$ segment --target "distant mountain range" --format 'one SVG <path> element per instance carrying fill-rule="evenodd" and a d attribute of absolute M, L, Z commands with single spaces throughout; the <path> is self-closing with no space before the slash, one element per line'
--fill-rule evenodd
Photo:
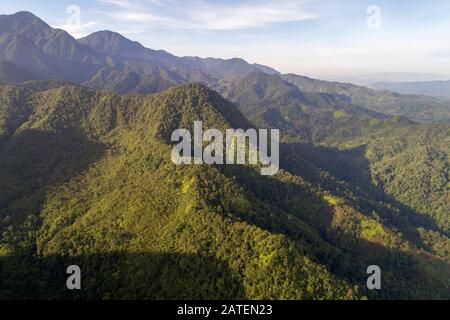
<path fill-rule="evenodd" d="M 440 81 L 444 81 L 450 79 L 450 75 L 430 73 L 410 73 L 406 72 L 402 73 L 397 72 L 386 72 L 384 73 L 379 73 L 362 75 L 350 77 L 337 77 L 333 80 L 341 82 L 350 82 L 359 85 L 365 86 L 369 86 L 375 83 L 385 82 L 389 83 L 406 82 L 423 82 Z"/>
<path fill-rule="evenodd" d="M 46 79 L 62 79 L 94 87 L 122 92 L 153 92 L 168 86 L 194 81 L 203 82 L 210 82 L 219 79 L 241 76 L 253 72 L 262 72 L 277 73 L 277 71 L 265 66 L 249 64 L 241 59 L 222 60 L 222 59 L 187 57 L 180 58 L 163 51 L 157 51 L 143 47 L 141 44 L 127 39 L 119 34 L 108 31 L 97 32 L 85 38 L 77 40 L 64 31 L 53 29 L 44 22 L 29 12 L 20 12 L 13 15 L 0 15 L 0 60 L 5 60 L 30 72 L 33 78 Z"/>
<path fill-rule="evenodd" d="M 372 84 L 371 87 L 378 90 L 387 90 L 403 94 L 426 95 L 435 97 L 439 98 L 450 99 L 450 80 L 446 81 L 436 81 L 414 82 L 383 82 Z"/>

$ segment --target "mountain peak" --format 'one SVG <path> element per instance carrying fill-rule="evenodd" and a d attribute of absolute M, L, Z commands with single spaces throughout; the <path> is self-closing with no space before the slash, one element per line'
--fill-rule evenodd
<path fill-rule="evenodd" d="M 0 33 L 9 32 L 20 32 L 25 28 L 31 25 L 35 27 L 40 26 L 38 27 L 45 28 L 51 28 L 45 22 L 30 12 L 26 11 L 20 11 L 10 15 L 0 15 Z"/>
<path fill-rule="evenodd" d="M 145 47 L 138 42 L 130 40 L 118 33 L 113 31 L 103 30 L 91 34 L 86 37 L 79 39 L 79 42 L 89 46 L 98 52 L 102 53 L 118 55 L 137 55 L 142 54 L 142 52 L 146 50 Z"/>
<path fill-rule="evenodd" d="M 238 63 L 247 63 L 244 59 L 235 57 L 228 60 L 231 62 Z"/>
<path fill-rule="evenodd" d="M 40 20 L 39 18 L 32 13 L 27 11 L 19 11 L 15 13 L 10 15 L 2 15 L 4 16 L 8 16 L 18 19 L 16 18 L 23 19 L 27 19 Z"/>
<path fill-rule="evenodd" d="M 133 42 L 125 37 L 119 33 L 113 31 L 107 30 L 102 30 L 93 33 L 89 35 L 82 39 L 84 39 L 94 37 L 101 37 L 109 39 L 119 39 L 123 41 L 126 41 Z"/>

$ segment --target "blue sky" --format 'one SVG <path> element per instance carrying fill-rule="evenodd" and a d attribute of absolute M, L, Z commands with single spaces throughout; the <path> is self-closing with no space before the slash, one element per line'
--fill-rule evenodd
<path fill-rule="evenodd" d="M 116 31 L 151 48 L 163 49 L 180 56 L 209 56 L 225 58 L 241 57 L 251 62 L 260 63 L 272 66 L 284 73 L 290 72 L 328 79 L 342 79 L 378 73 L 426 73 L 450 75 L 450 1 L 438 0 L 243 0 L 66 0 L 53 1 L 30 0 L 0 1 L 0 13 L 7 14 L 23 10 L 32 11 L 52 26 L 64 29 L 76 37 L 80 37 L 95 31 L 106 29 Z"/>

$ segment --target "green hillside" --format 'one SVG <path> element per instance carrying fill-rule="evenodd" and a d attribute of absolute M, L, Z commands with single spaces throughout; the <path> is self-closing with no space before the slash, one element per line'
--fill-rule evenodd
<path fill-rule="evenodd" d="M 284 134 L 283 139 L 293 153 L 303 152 L 309 161 L 316 166 L 331 173 L 336 177 L 347 182 L 350 188 L 359 193 L 364 192 L 369 193 L 378 200 L 401 206 L 406 215 L 414 219 L 418 216 L 432 219 L 431 225 L 436 224 L 441 231 L 448 234 L 450 225 L 448 215 L 450 211 L 449 200 L 449 182 L 450 128 L 447 124 L 416 124 L 403 117 L 389 119 L 366 109 L 356 106 L 333 94 L 313 95 L 299 91 L 296 87 L 276 76 L 253 74 L 246 77 L 222 83 L 217 88 L 224 96 L 236 104 L 246 117 L 261 127 L 280 128 Z M 293 166 L 304 167 L 300 174 L 305 177 L 310 176 L 313 182 L 319 178 L 311 174 L 312 170 L 301 163 Z"/>
<path fill-rule="evenodd" d="M 326 164 L 309 158 L 312 153 L 323 154 L 321 147 L 308 144 L 309 152 L 297 141 L 289 141 L 289 134 L 283 137 L 282 170 L 274 177 L 260 177 L 258 168 L 247 166 L 175 166 L 170 159 L 170 135 L 175 128 L 192 128 L 194 121 L 202 120 L 205 128 L 244 128 L 252 126 L 233 105 L 213 91 L 199 85 L 189 85 L 170 89 L 155 95 L 119 95 L 95 92 L 81 87 L 50 84 L 51 89 L 45 90 L 45 83 L 31 83 L 25 86 L 0 86 L 0 283 L 0 298 L 23 298 L 158 299 L 165 298 L 214 299 L 221 298 L 270 299 L 449 298 L 448 238 L 426 221 L 408 219 L 401 207 L 380 199 L 325 168 Z M 83 271 L 83 291 L 74 294 L 65 289 L 65 266 L 78 263 Z M 365 290 L 366 269 L 371 263 L 382 266 L 385 290 L 373 293 Z"/>

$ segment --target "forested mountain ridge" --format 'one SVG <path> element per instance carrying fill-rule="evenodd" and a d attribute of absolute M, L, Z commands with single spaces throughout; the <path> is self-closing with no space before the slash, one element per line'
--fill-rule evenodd
<path fill-rule="evenodd" d="M 1 298 L 203 298 L 318 299 L 384 298 L 448 298 L 448 238 L 424 225 L 419 229 L 416 221 L 395 221 L 394 216 L 403 214 L 387 203 L 376 201 L 369 195 L 364 199 L 349 189 L 344 194 L 334 187 L 345 188 L 346 183 L 323 169 L 295 144 L 283 144 L 282 169 L 275 177 L 262 177 L 255 168 L 247 166 L 175 166 L 170 159 L 170 134 L 173 128 L 192 128 L 193 121 L 201 120 L 206 128 L 235 128 L 252 126 L 233 105 L 211 90 L 197 85 L 177 87 L 155 95 L 118 95 L 58 84 L 30 83 L 26 86 L 1 86 L 0 178 L 0 234 Z M 71 294 L 65 290 L 64 265 L 68 263 L 80 264 L 84 271 L 85 287 L 81 293 Z M 377 293 L 365 290 L 366 267 L 375 262 L 382 267 L 387 290 Z M 320 180 L 313 181 L 312 176 L 302 177 L 301 172 L 304 167 Z"/>
<path fill-rule="evenodd" d="M 2 145 L 2 247 L 2 282 L 8 284 L 0 289 L 2 297 L 31 297 L 17 289 L 26 284 L 28 295 L 58 297 L 64 284 L 44 276 L 58 270 L 60 255 L 71 261 L 78 260 L 87 274 L 86 296 L 100 298 L 264 298 L 351 298 L 353 289 L 302 254 L 294 244 L 281 235 L 272 234 L 235 217 L 246 210 L 251 201 L 243 195 L 218 198 L 217 192 L 241 193 L 238 185 L 214 167 L 177 167 L 170 162 L 170 147 L 165 144 L 169 127 L 187 125 L 196 120 L 203 120 L 206 126 L 222 127 L 231 125 L 225 120 L 235 118 L 236 126 L 245 121 L 232 106 L 217 95 L 201 87 L 191 86 L 169 91 L 153 97 L 119 96 L 98 93 L 75 87 L 57 88 L 31 95 L 22 124 Z M 30 261 L 38 284 L 44 281 L 48 288 L 36 289 L 33 282 L 23 283 L 24 268 L 14 268 L 14 263 Z M 23 88 L 8 86 L 2 96 L 14 96 Z M 213 187 L 223 183 L 229 187 L 220 191 Z M 287 287 L 282 284 L 289 279 L 295 284 Z M 268 214 L 263 204 L 257 205 Z M 24 91 L 18 94 L 24 99 Z M 212 102 L 220 103 L 213 107 Z"/>
<path fill-rule="evenodd" d="M 387 119 L 385 115 L 370 110 L 351 103 L 347 96 L 331 93 L 310 93 L 299 89 L 294 85 L 277 76 L 258 73 L 253 73 L 243 77 L 222 81 L 211 87 L 237 105 L 246 117 L 255 121 L 261 126 L 268 126 L 282 128 L 286 134 L 288 130 L 293 136 L 297 136 L 300 141 L 314 142 L 314 135 L 321 133 L 313 132 L 314 126 L 320 131 L 325 129 L 317 121 L 323 124 L 332 122 L 336 119 L 352 116 L 364 116 L 376 119 Z M 294 122 L 298 124 L 294 127 L 288 124 Z M 282 120 L 289 117 L 288 121 Z"/>
<path fill-rule="evenodd" d="M 361 106 L 377 112 L 393 116 L 405 116 L 414 121 L 423 122 L 450 122 L 450 103 L 436 98 L 417 95 L 396 93 L 384 90 L 378 91 L 364 87 L 351 84 L 318 80 L 292 74 L 283 75 L 283 79 L 293 84 L 303 91 L 313 93 L 329 93 L 341 95 L 347 97 L 353 104 Z"/>
<path fill-rule="evenodd" d="M 450 223 L 448 214 L 450 210 L 448 198 L 450 127 L 446 124 L 416 124 L 402 117 L 387 119 L 382 115 L 354 105 L 341 95 L 325 93 L 309 95 L 276 76 L 252 74 L 242 78 L 223 82 L 216 88 L 224 97 L 235 103 L 248 119 L 261 127 L 279 128 L 283 131 L 285 142 L 318 145 L 325 147 L 321 153 L 315 152 L 310 158 L 312 162 L 322 166 L 335 175 L 372 193 L 379 194 L 384 202 L 389 197 L 425 216 L 432 217 L 445 233 L 449 233 Z M 346 151 L 348 155 L 336 157 L 335 148 Z"/>

